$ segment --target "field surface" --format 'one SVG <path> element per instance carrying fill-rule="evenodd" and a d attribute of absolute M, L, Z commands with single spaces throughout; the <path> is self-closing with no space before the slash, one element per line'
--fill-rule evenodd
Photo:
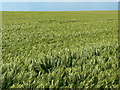
<path fill-rule="evenodd" d="M 120 64 L 117 54 L 118 56 L 118 15 L 117 11 L 86 11 L 52 12 L 15 12 L 9 11 L 11 12 L 3 12 L 3 21 L 2 44 L 2 57 L 3 61 L 2 70 L 2 84 L 3 88 L 40 88 L 44 87 L 49 88 L 70 88 L 74 87 L 81 88 L 120 88 L 120 77 L 119 73 L 120 69 Z"/>

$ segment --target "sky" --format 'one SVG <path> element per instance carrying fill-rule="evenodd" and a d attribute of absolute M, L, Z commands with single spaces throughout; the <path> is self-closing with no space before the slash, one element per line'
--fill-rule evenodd
<path fill-rule="evenodd" d="M 4 2 L 116 2 L 120 1 L 120 0 L 1 0 Z"/>
<path fill-rule="evenodd" d="M 102 10 L 118 10 L 118 1 L 120 0 L 2 0 L 2 7 L 0 6 L 1 9 L 0 8 L 0 12 L 1 10 L 3 11 L 87 11 Z"/>

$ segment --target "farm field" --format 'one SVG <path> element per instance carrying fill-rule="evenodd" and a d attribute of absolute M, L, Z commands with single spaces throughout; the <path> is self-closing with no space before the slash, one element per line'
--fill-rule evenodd
<path fill-rule="evenodd" d="M 2 44 L 2 58 L 3 62 L 2 69 L 2 88 L 74 88 L 72 87 L 81 88 L 120 88 L 120 77 L 119 73 L 120 69 L 120 63 L 118 57 L 118 11 L 74 11 L 52 12 L 31 12 L 3 11 L 3 21 Z"/>

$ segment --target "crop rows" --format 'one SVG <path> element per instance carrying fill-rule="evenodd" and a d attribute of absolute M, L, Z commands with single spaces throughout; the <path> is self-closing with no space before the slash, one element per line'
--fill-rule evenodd
<path fill-rule="evenodd" d="M 120 88 L 120 76 L 119 74 L 120 66 L 118 48 L 118 36 L 117 25 L 118 21 L 117 16 L 117 11 L 88 11 L 82 12 L 83 11 L 79 12 L 3 12 L 3 22 L 2 45 L 2 57 L 3 61 L 2 70 L 2 84 L 3 88 L 45 88 L 71 88 L 75 87 L 80 88 Z"/>

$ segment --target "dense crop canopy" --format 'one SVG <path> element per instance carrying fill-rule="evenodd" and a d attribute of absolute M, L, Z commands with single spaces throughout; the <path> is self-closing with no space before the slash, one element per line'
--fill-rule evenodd
<path fill-rule="evenodd" d="M 120 71 L 120 63 L 118 59 L 118 41 L 117 22 L 118 24 L 117 17 L 117 11 L 82 11 L 80 12 L 3 12 L 3 24 L 2 47 L 2 56 L 3 60 L 2 73 L 3 77 L 2 80 L 2 84 L 3 88 L 21 88 L 23 87 L 28 88 L 32 87 L 33 88 L 39 88 L 43 87 L 50 88 L 70 88 L 74 87 L 83 88 L 119 88 L 120 82 L 119 69 Z"/>

